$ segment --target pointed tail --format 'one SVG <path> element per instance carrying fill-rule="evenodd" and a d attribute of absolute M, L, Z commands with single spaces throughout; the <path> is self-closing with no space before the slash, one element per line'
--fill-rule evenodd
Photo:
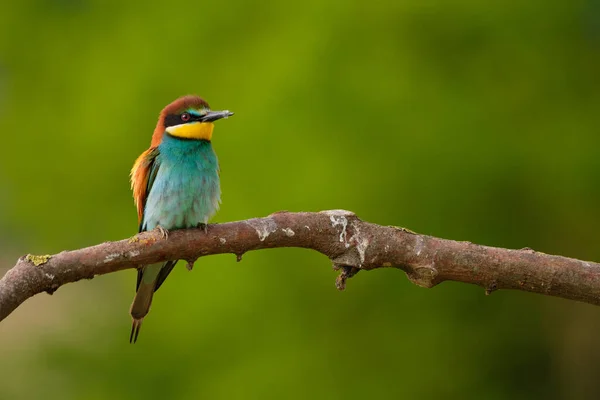
<path fill-rule="evenodd" d="M 158 273 L 160 270 L 161 264 L 154 264 L 143 268 L 137 291 L 130 309 L 130 313 L 133 319 L 132 327 L 130 337 L 130 343 L 135 343 L 137 340 L 143 319 L 148 313 L 151 305 L 157 281 Z"/>
<path fill-rule="evenodd" d="M 143 319 L 148 314 L 152 301 L 156 281 L 152 281 L 151 283 L 141 283 L 135 296 L 131 306 L 130 313 L 133 319 L 132 328 L 130 336 L 130 343 L 136 343 Z"/>

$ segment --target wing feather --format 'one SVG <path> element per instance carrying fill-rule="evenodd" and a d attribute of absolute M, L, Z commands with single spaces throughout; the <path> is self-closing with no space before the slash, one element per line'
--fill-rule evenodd
<path fill-rule="evenodd" d="M 136 161 L 131 171 L 131 186 L 135 203 L 137 208 L 138 218 L 138 222 L 140 226 L 139 230 L 141 233 L 143 226 L 143 220 L 146 201 L 159 168 L 159 162 L 156 160 L 159 153 L 158 147 L 151 147 L 140 155 Z"/>
<path fill-rule="evenodd" d="M 158 167 L 157 157 L 159 153 L 158 147 L 151 147 L 140 155 L 135 162 L 130 174 L 131 178 L 131 186 L 138 215 L 139 231 L 140 233 L 143 229 L 144 212 L 147 198 L 155 178 Z M 139 268 L 137 272 L 137 277 L 136 292 L 139 287 L 142 277 L 143 269 Z"/>

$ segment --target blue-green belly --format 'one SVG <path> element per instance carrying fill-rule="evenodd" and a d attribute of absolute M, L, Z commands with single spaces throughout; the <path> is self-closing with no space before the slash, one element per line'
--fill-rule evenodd
<path fill-rule="evenodd" d="M 218 209 L 220 202 L 220 190 L 218 161 L 210 142 L 202 141 L 182 140 L 165 135 L 159 149 L 160 154 L 156 157 L 159 167 L 146 202 L 143 225 L 143 230 L 151 230 L 159 225 L 167 230 L 194 227 L 201 223 L 206 224 Z"/>

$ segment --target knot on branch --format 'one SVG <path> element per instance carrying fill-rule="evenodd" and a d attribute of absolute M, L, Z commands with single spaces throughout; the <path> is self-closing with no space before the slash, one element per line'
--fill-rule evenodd
<path fill-rule="evenodd" d="M 438 272 L 436 268 L 432 265 L 418 265 L 406 271 L 407 276 L 410 281 L 415 284 L 422 287 L 427 288 L 431 288 L 437 285 L 439 282 L 436 281 L 436 277 L 438 276 Z"/>
<path fill-rule="evenodd" d="M 334 265 L 345 265 L 358 268 L 362 268 L 366 260 L 366 253 L 370 244 L 370 240 L 368 235 L 361 231 L 361 225 L 362 221 L 353 213 L 345 210 L 331 210 L 320 212 L 329 216 L 330 221 L 332 228 L 337 229 L 339 233 L 339 241 L 346 250 L 341 254 L 333 258 Z"/>
<path fill-rule="evenodd" d="M 336 279 L 335 285 L 337 289 L 341 291 L 345 290 L 346 286 L 346 280 L 352 277 L 357 274 L 360 270 L 359 268 L 348 266 L 338 266 L 334 264 L 334 270 L 340 270 L 340 273 Z"/>

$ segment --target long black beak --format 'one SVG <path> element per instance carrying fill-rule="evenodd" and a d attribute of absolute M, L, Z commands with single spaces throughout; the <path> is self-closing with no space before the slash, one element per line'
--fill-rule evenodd
<path fill-rule="evenodd" d="M 225 110 L 223 111 L 210 111 L 199 119 L 202 122 L 212 122 L 223 118 L 227 118 L 234 115 L 234 113 L 229 111 L 230 110 Z"/>

